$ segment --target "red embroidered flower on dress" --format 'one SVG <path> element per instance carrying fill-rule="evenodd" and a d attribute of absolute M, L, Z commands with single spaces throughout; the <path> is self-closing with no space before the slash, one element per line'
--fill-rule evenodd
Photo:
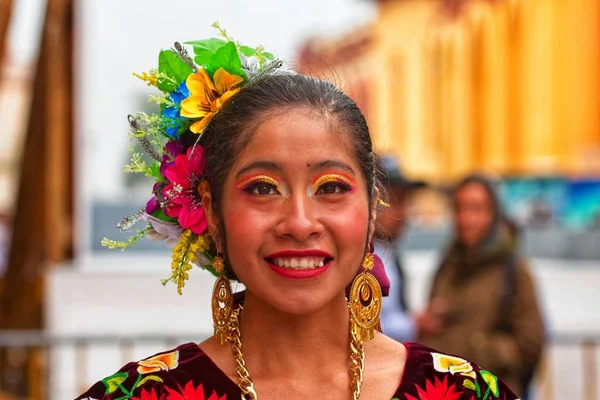
<path fill-rule="evenodd" d="M 161 400 L 153 389 L 149 392 L 145 390 L 142 390 L 140 397 L 132 397 L 132 400 Z"/>
<path fill-rule="evenodd" d="M 426 381 L 425 390 L 416 385 L 419 397 L 417 398 L 407 394 L 407 400 L 459 400 L 461 396 L 461 393 L 456 391 L 456 386 L 454 385 L 448 386 L 448 381 L 446 376 L 442 382 L 436 376 L 433 383 L 429 380 Z"/>
<path fill-rule="evenodd" d="M 195 389 L 191 380 L 185 387 L 182 392 L 180 392 L 167 388 L 168 396 L 166 400 L 226 400 L 226 394 L 219 398 L 214 390 L 210 397 L 206 397 L 202 383 Z"/>
<path fill-rule="evenodd" d="M 199 188 L 202 181 L 205 164 L 204 149 L 200 146 L 190 147 L 185 155 L 181 154 L 176 156 L 174 164 L 166 169 L 164 174 L 171 183 L 163 190 L 163 195 L 166 200 L 165 212 L 168 216 L 173 217 L 178 219 L 179 223 L 184 229 L 188 229 L 197 234 L 203 234 L 207 227 L 207 221 L 202 203 L 202 200 Z"/>

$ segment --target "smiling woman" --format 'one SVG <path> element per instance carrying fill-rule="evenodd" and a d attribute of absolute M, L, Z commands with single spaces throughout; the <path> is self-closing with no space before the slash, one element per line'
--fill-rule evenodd
<path fill-rule="evenodd" d="M 78 399 L 273 399 L 342 398 L 365 399 L 485 399 L 502 394 L 506 400 L 516 398 L 494 376 L 463 359 L 441 355 L 419 345 L 398 343 L 377 332 L 385 281 L 381 262 L 369 252 L 379 195 L 372 144 L 365 118 L 352 100 L 329 83 L 281 69 L 282 64 L 266 53 L 235 44 L 229 38 L 195 42 L 198 66 L 177 45 L 178 55 L 190 68 L 183 74 L 159 71 L 155 84 L 167 91 L 165 108 L 176 107 L 167 90 L 182 92 L 181 83 L 185 82 L 191 96 L 181 101 L 177 135 L 166 134 L 161 163 L 149 171 L 156 174 L 155 196 L 145 211 L 150 236 L 176 241 L 171 275 L 181 291 L 193 261 L 217 275 L 212 301 L 215 335 L 200 344 L 189 343 L 122 368 L 119 372 L 97 383 Z M 136 134 L 144 138 L 144 132 L 167 132 L 173 109 L 165 117 L 142 117 L 152 128 L 136 129 Z M 242 304 L 234 304 L 229 280 L 240 280 L 247 289 Z M 178 155 L 172 156 L 174 139 L 180 145 Z M 114 247 L 122 244 L 106 241 Z"/>

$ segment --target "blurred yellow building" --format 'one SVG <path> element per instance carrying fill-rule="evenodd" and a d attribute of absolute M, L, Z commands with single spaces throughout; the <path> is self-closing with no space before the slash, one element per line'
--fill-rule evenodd
<path fill-rule="evenodd" d="M 299 67 L 302 72 L 334 79 L 355 99 L 366 115 L 379 150 L 397 154 L 410 174 L 434 181 L 445 181 L 474 170 L 483 170 L 504 175 L 527 175 L 600 176 L 600 1 L 593 0 L 379 0 L 379 17 L 373 24 L 335 40 L 319 38 L 309 41 L 300 53 Z"/>

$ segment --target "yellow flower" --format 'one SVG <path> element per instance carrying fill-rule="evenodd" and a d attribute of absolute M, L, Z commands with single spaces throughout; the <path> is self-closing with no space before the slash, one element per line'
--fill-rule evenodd
<path fill-rule="evenodd" d="M 470 377 L 474 379 L 477 376 L 473 370 L 472 366 L 468 361 L 461 358 L 437 353 L 431 353 L 433 358 L 434 366 L 436 371 L 445 373 L 449 372 L 453 374 L 459 373 L 461 375 Z"/>
<path fill-rule="evenodd" d="M 155 86 L 155 88 L 158 84 L 158 74 L 155 70 L 151 70 L 150 73 L 143 72 L 142 74 L 134 73 L 133 74 L 133 75 L 142 80 L 146 82 L 148 86 Z"/>
<path fill-rule="evenodd" d="M 178 351 L 172 351 L 174 352 L 160 354 L 156 355 L 145 360 L 139 361 L 137 370 L 139 374 L 146 374 L 151 373 L 158 372 L 162 370 L 167 371 L 174 369 L 178 367 L 178 363 L 179 355 Z"/>
<path fill-rule="evenodd" d="M 197 134 L 201 133 L 216 113 L 221 109 L 223 104 L 240 90 L 237 86 L 243 82 L 243 77 L 232 74 L 220 67 L 213 75 L 214 81 L 214 85 L 207 73 L 203 68 L 199 68 L 197 72 L 192 74 L 187 78 L 186 83 L 190 96 L 181 102 L 181 115 L 187 118 L 200 119 L 190 126 L 190 130 Z"/>

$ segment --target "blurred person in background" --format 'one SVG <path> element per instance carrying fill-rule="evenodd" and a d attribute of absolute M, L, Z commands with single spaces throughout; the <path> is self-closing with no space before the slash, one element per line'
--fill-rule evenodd
<path fill-rule="evenodd" d="M 434 329 L 420 332 L 418 340 L 441 351 L 455 354 L 472 360 L 510 384 L 517 394 L 524 395 L 539 360 L 544 342 L 544 328 L 535 286 L 529 269 L 517 252 L 517 228 L 503 214 L 493 181 L 481 175 L 471 175 L 462 180 L 455 189 L 452 199 L 455 224 L 455 239 L 446 253 L 433 281 L 429 300 L 436 305 L 435 310 L 429 309 L 426 313 L 435 314 L 431 318 L 441 317 L 442 324 Z"/>
<path fill-rule="evenodd" d="M 436 329 L 442 323 L 436 313 L 411 314 L 408 304 L 406 282 L 405 275 L 398 249 L 398 244 L 404 233 L 406 225 L 406 208 L 410 197 L 416 190 L 424 188 L 426 184 L 421 181 L 414 181 L 407 179 L 401 170 L 398 160 L 393 155 L 383 154 L 378 157 L 378 166 L 381 177 L 381 183 L 386 192 L 388 207 L 380 209 L 377 216 L 374 246 L 374 253 L 380 257 L 385 267 L 390 283 L 390 289 L 388 297 L 384 299 L 384 305 L 381 316 L 382 332 L 399 341 L 414 341 L 421 329 L 429 330 Z"/>

